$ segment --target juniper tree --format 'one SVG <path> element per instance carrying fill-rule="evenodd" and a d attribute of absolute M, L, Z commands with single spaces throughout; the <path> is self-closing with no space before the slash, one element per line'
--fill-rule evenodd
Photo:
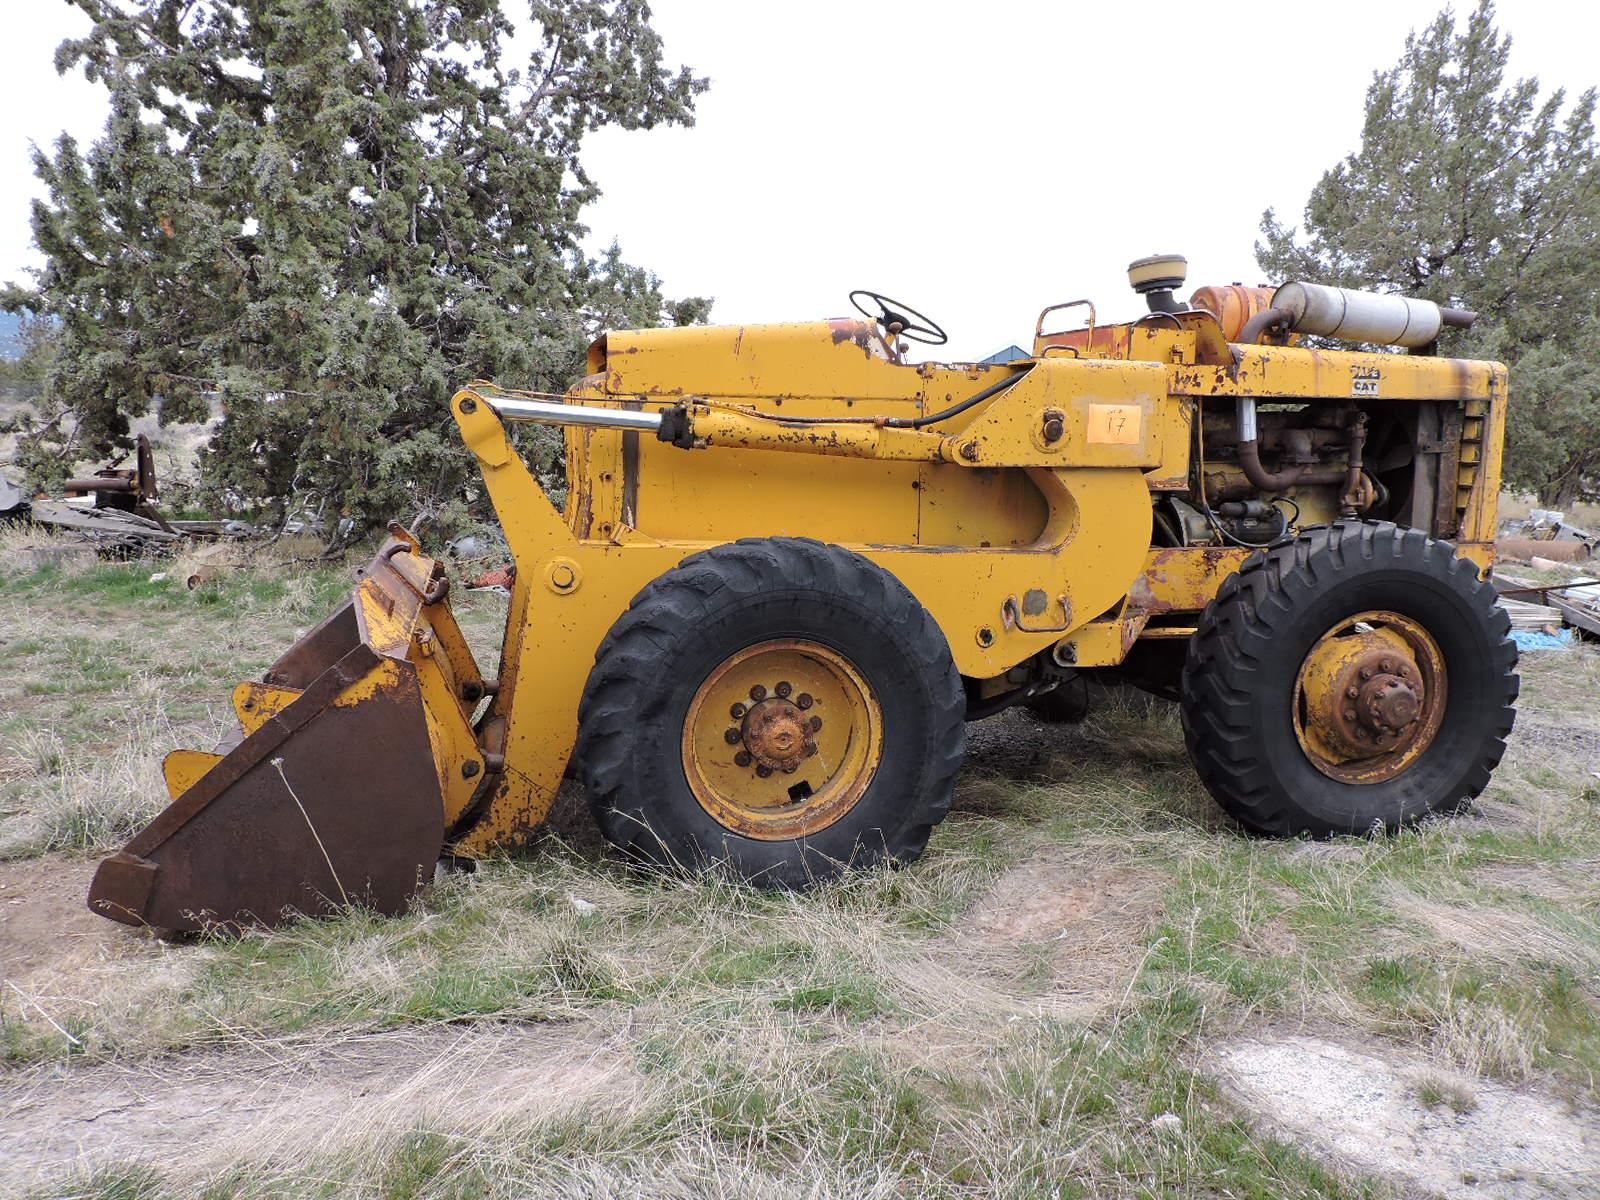
<path fill-rule="evenodd" d="M 1368 90 L 1361 147 L 1323 175 L 1310 194 L 1301 231 L 1265 213 L 1256 256 L 1272 276 L 1398 291 L 1480 311 L 1480 325 L 1468 334 L 1451 335 L 1447 352 L 1500 358 L 1513 367 L 1505 473 L 1508 481 L 1562 507 L 1600 484 L 1600 281 L 1600 177 L 1594 132 L 1595 89 L 1587 90 L 1570 103 L 1559 89 L 1541 99 L 1538 80 L 1507 78 L 1510 38 L 1495 28 L 1493 0 L 1482 0 L 1461 27 L 1448 8 L 1424 29 L 1409 36 L 1398 64 L 1376 74 Z"/>
<path fill-rule="evenodd" d="M 706 301 L 665 302 L 657 278 L 611 252 L 596 258 L 583 252 L 582 208 L 598 194 L 579 157 L 586 133 L 607 125 L 631 129 L 689 123 L 705 80 L 666 64 L 644 0 L 69 0 L 93 19 L 91 32 L 56 51 L 58 71 L 78 70 L 108 88 L 111 112 L 103 134 L 87 149 L 65 136 L 33 159 L 48 196 L 33 206 L 34 234 L 47 263 L 31 288 L 9 288 L 4 305 L 48 315 L 60 329 L 46 391 L 76 416 L 77 454 L 93 457 L 126 443 L 129 419 L 158 405 L 164 421 L 203 419 L 218 400 L 223 415 L 201 467 L 207 490 L 246 504 L 318 495 L 362 525 L 458 496 L 474 474 L 450 427 L 446 403 L 454 387 L 481 375 L 526 388 L 561 390 L 581 368 L 582 347 L 598 320 L 639 325 L 704 319 Z"/>

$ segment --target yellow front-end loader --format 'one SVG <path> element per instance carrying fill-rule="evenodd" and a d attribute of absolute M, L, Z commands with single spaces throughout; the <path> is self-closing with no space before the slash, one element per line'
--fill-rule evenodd
<path fill-rule="evenodd" d="M 1020 704 L 1051 720 L 1082 715 L 1085 679 L 1114 677 L 1180 701 L 1188 747 L 1204 786 L 1249 831 L 1318 836 L 1396 827 L 1465 802 L 1485 787 L 1512 725 L 1516 653 L 1488 581 L 1507 393 L 1503 366 L 1437 356 L 1439 332 L 1472 316 L 1425 302 L 1294 283 L 1272 289 L 1204 288 L 1182 303 L 1183 259 L 1158 255 L 1129 269 L 1151 311 L 1130 322 L 1100 326 L 1086 301 L 1044 310 L 1028 357 L 990 364 L 906 362 L 907 341 L 943 342 L 943 331 L 908 307 L 869 292 L 851 294 L 864 319 L 610 332 L 589 347 L 588 374 L 561 398 L 469 385 L 450 404 L 464 442 L 476 457 L 516 564 L 503 648 L 491 671 L 476 664 L 450 612 L 445 571 L 399 526 L 360 576 L 348 602 L 233 698 L 241 736 L 215 753 L 176 750 L 165 763 L 172 804 L 97 872 L 89 904 L 105 917 L 167 931 L 264 924 L 353 904 L 401 912 L 443 857 L 472 858 L 528 841 L 574 766 L 605 835 L 629 857 L 795 888 L 854 866 L 914 860 L 948 809 L 969 722 Z M 568 485 L 564 511 L 546 497 L 507 434 L 516 421 L 564 426 Z M 1307 335 L 1379 345 L 1359 352 L 1308 347 Z M 1049 331 L 1057 310 L 1083 307 L 1084 326 Z"/>

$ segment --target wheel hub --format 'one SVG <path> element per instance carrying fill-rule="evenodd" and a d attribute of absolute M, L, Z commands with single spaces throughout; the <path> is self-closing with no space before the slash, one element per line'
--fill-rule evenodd
<path fill-rule="evenodd" d="M 714 669 L 697 691 L 685 719 L 682 746 L 686 779 L 700 805 L 726 828 L 748 836 L 778 841 L 817 832 L 840 818 L 861 797 L 876 770 L 882 748 L 883 716 L 880 704 L 861 674 L 844 656 L 816 642 L 786 639 L 762 643 L 735 653 Z"/>
<path fill-rule="evenodd" d="M 1443 720 L 1446 681 L 1442 656 L 1432 637 L 1417 623 L 1396 613 L 1370 611 L 1342 621 L 1319 639 L 1305 659 L 1297 678 L 1294 714 L 1296 736 L 1310 759 L 1323 773 L 1346 782 L 1376 782 L 1401 773 L 1428 746 Z"/>
<path fill-rule="evenodd" d="M 797 704 L 785 699 L 774 697 L 759 702 L 747 711 L 740 728 L 741 741 L 756 765 L 764 765 L 771 769 L 793 773 L 804 759 L 817 753 L 811 720 Z"/>
<path fill-rule="evenodd" d="M 1397 734 L 1413 723 L 1421 713 L 1422 699 L 1402 675 L 1384 674 L 1372 679 L 1361 692 L 1360 720 L 1376 736 Z"/>

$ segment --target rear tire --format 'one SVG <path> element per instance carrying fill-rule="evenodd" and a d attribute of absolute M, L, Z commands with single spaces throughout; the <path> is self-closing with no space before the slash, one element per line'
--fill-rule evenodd
<path fill-rule="evenodd" d="M 765 886 L 799 887 L 832 877 L 846 867 L 915 860 L 946 813 L 965 748 L 964 693 L 942 631 L 911 593 L 888 572 L 853 552 L 805 538 L 745 539 L 693 555 L 643 589 L 600 646 L 580 708 L 577 755 L 594 814 L 605 836 L 630 858 L 699 870 L 718 866 Z"/>
<path fill-rule="evenodd" d="M 1222 584 L 1191 639 L 1180 692 L 1187 751 L 1204 785 L 1224 809 L 1248 829 L 1265 834 L 1326 836 L 1396 828 L 1436 811 L 1454 810 L 1482 791 L 1504 752 L 1519 686 L 1509 619 L 1473 563 L 1457 556 L 1449 544 L 1390 524 L 1341 523 L 1253 557 Z M 1351 731 L 1342 752 L 1330 752 L 1305 704 L 1319 684 L 1312 668 L 1332 636 L 1369 637 L 1392 624 L 1389 644 L 1401 647 L 1408 636 L 1436 666 L 1422 672 L 1432 683 L 1416 687 L 1425 719 L 1404 726 L 1364 725 L 1369 684 L 1378 688 L 1386 677 L 1355 674 L 1362 660 L 1336 652 L 1328 661 L 1344 670 L 1336 689 L 1322 691 L 1352 723 L 1334 723 L 1335 734 Z"/>

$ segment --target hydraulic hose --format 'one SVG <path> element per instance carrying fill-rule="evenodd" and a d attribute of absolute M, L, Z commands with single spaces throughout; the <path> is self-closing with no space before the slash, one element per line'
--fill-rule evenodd
<path fill-rule="evenodd" d="M 918 418 L 888 418 L 881 422 L 885 427 L 919 429 L 955 416 L 1019 383 L 1033 369 L 1031 364 L 1019 373 L 1001 381 L 941 411 Z"/>

